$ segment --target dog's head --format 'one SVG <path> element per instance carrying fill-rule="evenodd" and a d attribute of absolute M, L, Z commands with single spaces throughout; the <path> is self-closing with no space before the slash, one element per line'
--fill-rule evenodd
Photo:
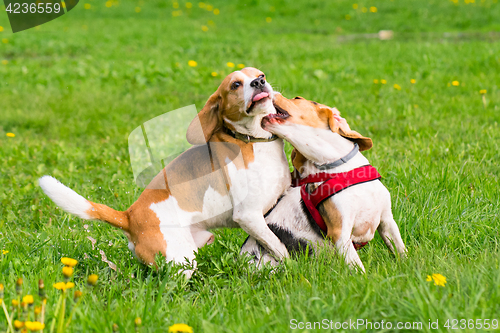
<path fill-rule="evenodd" d="M 372 140 L 351 129 L 345 120 L 340 116 L 340 112 L 334 108 L 298 97 L 291 99 L 287 99 L 277 92 L 274 97 L 274 103 L 277 113 L 269 115 L 263 118 L 262 123 L 262 127 L 266 130 L 279 136 L 287 140 L 296 148 L 292 156 L 293 161 L 302 161 L 306 159 L 305 155 L 309 158 L 308 153 L 315 154 L 327 155 L 333 132 L 358 144 L 360 151 L 367 150 L 372 147 Z"/>
<path fill-rule="evenodd" d="M 192 121 L 187 131 L 187 140 L 192 144 L 202 144 L 208 141 L 212 137 L 213 133 L 225 126 L 235 132 L 261 138 L 270 138 L 272 134 L 264 130 L 260 125 L 263 117 L 276 112 L 272 102 L 274 92 L 271 86 L 266 80 L 265 74 L 256 68 L 247 67 L 239 71 L 236 71 L 228 75 L 223 81 L 215 93 L 211 95 L 207 102 L 196 118 Z"/>

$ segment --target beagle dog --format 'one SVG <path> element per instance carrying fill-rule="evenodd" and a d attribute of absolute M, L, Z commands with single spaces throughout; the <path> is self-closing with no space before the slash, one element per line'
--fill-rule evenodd
<path fill-rule="evenodd" d="M 401 256 L 405 256 L 406 250 L 391 210 L 390 193 L 380 181 L 380 175 L 360 152 L 372 148 L 372 141 L 351 129 L 337 110 L 300 97 L 290 100 L 276 93 L 274 102 L 276 109 L 283 112 L 263 117 L 263 128 L 290 142 L 295 148 L 291 155 L 294 168 L 293 183 L 298 186 L 289 189 L 266 218 L 269 227 L 285 243 L 291 252 L 301 248 L 305 250 L 310 243 L 313 251 L 326 238 L 332 241 L 339 253 L 344 256 L 347 264 L 365 271 L 364 267 L 356 251 L 360 247 L 373 239 L 376 229 L 387 246 L 394 253 L 394 247 Z M 258 261 L 275 263 L 274 259 L 259 246 L 258 241 L 249 237 L 242 247 L 241 253 L 250 253 Z"/>
<path fill-rule="evenodd" d="M 207 230 L 223 227 L 241 227 L 277 258 L 289 256 L 286 247 L 267 226 L 263 215 L 274 206 L 277 200 L 290 184 L 290 174 L 282 140 L 261 127 L 262 118 L 276 113 L 272 100 L 274 93 L 272 88 L 261 71 L 254 68 L 245 68 L 228 75 L 188 127 L 186 137 L 193 146 L 168 164 L 150 183 L 135 202 L 125 211 L 117 211 L 105 205 L 89 201 L 50 176 L 44 176 L 39 181 L 41 188 L 57 205 L 67 212 L 87 220 L 101 220 L 123 230 L 129 241 L 129 248 L 140 261 L 147 264 L 154 264 L 155 255 L 159 253 L 165 256 L 167 261 L 182 263 L 187 259 L 195 264 L 194 260 L 197 249 L 213 241 L 214 235 Z M 189 277 L 194 271 L 185 269 L 184 274 Z"/>

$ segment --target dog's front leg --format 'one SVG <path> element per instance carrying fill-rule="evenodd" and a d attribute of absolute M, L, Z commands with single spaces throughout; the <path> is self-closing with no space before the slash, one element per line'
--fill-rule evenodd
<path fill-rule="evenodd" d="M 233 215 L 233 220 L 238 223 L 243 230 L 244 230 L 258 242 L 279 259 L 281 259 L 288 256 L 288 252 L 285 246 L 273 232 L 268 227 L 262 214 L 254 209 L 251 211 L 240 209 L 235 209 Z"/>
<path fill-rule="evenodd" d="M 354 246 L 349 234 L 344 234 L 340 238 L 335 244 L 340 254 L 345 257 L 345 262 L 352 268 L 358 269 L 365 274 L 365 269 Z"/>

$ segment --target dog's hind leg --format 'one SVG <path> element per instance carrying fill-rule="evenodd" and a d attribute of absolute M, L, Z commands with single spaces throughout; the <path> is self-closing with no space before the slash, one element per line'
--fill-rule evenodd
<path fill-rule="evenodd" d="M 406 257 L 406 249 L 404 244 L 398 227 L 389 208 L 389 209 L 383 212 L 381 220 L 379 225 L 377 229 L 381 237 L 388 248 L 395 254 L 394 247 L 396 247 L 396 251 L 402 258 Z"/>

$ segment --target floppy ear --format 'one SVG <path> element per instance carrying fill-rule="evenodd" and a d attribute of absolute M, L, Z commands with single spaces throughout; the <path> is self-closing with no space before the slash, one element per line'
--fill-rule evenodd
<path fill-rule="evenodd" d="M 294 167 L 294 171 L 292 172 L 293 178 L 299 178 L 299 176 L 296 172 L 302 172 L 302 168 L 305 163 L 308 159 L 303 155 L 296 149 L 295 148 L 292 150 L 291 157 L 292 164 Z"/>
<path fill-rule="evenodd" d="M 329 126 L 332 131 L 337 133 L 346 138 L 358 144 L 360 151 L 369 150 L 373 145 L 371 138 L 365 137 L 359 133 L 355 131 L 351 130 L 345 119 L 340 117 L 340 112 L 335 108 L 330 109 L 328 120 Z"/>
<path fill-rule="evenodd" d="M 220 97 L 218 92 L 213 93 L 205 104 L 205 105 L 195 118 L 191 122 L 187 130 L 186 137 L 188 142 L 193 145 L 198 145 L 207 143 L 215 131 L 221 124 L 219 115 Z"/>

